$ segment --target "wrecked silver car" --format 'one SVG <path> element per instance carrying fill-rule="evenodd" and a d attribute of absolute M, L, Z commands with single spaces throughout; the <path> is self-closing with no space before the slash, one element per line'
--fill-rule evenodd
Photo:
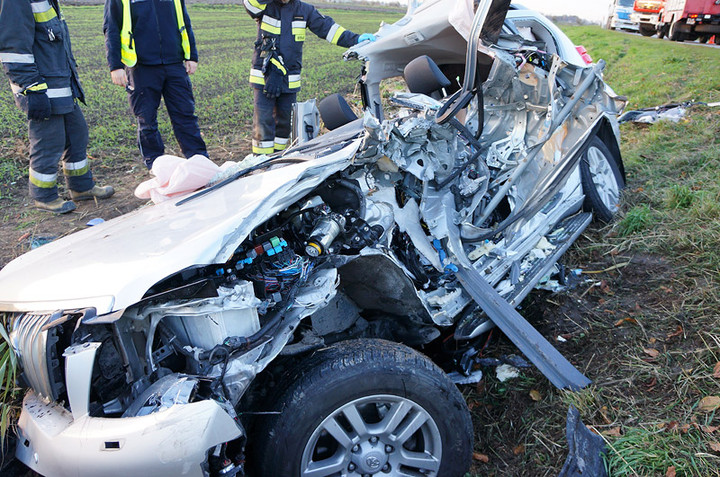
<path fill-rule="evenodd" d="M 624 182 L 616 118 L 624 104 L 602 80 L 603 62 L 587 65 L 568 38 L 544 17 L 524 9 L 510 9 L 509 1 L 414 0 L 403 20 L 379 28 L 377 42 L 354 46 L 345 57 L 361 61 L 365 116 L 354 121 L 339 96 L 324 105 L 331 132 L 239 170 L 199 192 L 151 206 L 53 242 L 16 259 L 0 271 L 0 311 L 13 314 L 11 342 L 20 360 L 23 384 L 28 388 L 18 425 L 17 458 L 39 473 L 53 476 L 200 475 L 329 476 L 462 476 L 469 466 L 473 440 L 471 416 L 455 383 L 480 379 L 472 362 L 491 328 L 498 326 L 557 387 L 577 389 L 589 382 L 516 312 L 514 307 L 535 287 L 595 216 L 608 221 L 617 210 Z M 381 80 L 403 75 L 410 91 L 395 96 L 397 114 L 386 120 L 379 93 Z"/>

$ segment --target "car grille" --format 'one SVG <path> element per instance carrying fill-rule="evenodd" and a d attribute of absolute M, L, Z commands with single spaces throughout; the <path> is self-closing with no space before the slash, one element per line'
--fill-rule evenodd
<path fill-rule="evenodd" d="M 48 330 L 42 330 L 54 315 L 50 314 L 35 314 L 27 313 L 18 317 L 13 327 L 11 338 L 12 344 L 19 359 L 19 363 L 22 369 L 22 376 L 27 385 L 43 396 L 55 400 L 52 373 L 50 366 L 53 365 L 52 359 L 58 360 L 56 356 L 52 356 L 49 362 L 48 357 Z M 50 339 L 51 345 L 55 344 L 57 340 L 53 333 Z"/>

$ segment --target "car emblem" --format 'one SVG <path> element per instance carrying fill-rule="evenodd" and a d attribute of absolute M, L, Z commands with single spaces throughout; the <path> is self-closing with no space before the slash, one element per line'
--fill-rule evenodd
<path fill-rule="evenodd" d="M 377 457 L 373 456 L 368 456 L 366 459 L 366 463 L 369 468 L 374 469 L 378 468 L 379 467 L 381 463 L 379 459 Z"/>

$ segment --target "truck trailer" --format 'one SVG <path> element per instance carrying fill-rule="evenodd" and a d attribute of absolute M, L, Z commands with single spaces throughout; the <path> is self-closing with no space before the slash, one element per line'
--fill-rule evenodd
<path fill-rule="evenodd" d="M 674 41 L 698 40 L 706 42 L 715 35 L 715 44 L 720 45 L 720 0 L 667 0 L 665 6 L 658 29 L 660 37 L 667 36 Z"/>

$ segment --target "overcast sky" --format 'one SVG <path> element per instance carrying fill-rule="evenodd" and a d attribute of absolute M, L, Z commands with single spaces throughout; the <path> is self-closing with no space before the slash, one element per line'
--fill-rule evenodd
<path fill-rule="evenodd" d="M 574 15 L 591 20 L 598 21 L 602 20 L 607 14 L 609 7 L 609 0 L 577 0 L 573 1 L 563 0 L 516 0 L 517 3 L 529 8 L 537 10 L 545 14 L 554 15 L 561 15 L 563 14 Z"/>

